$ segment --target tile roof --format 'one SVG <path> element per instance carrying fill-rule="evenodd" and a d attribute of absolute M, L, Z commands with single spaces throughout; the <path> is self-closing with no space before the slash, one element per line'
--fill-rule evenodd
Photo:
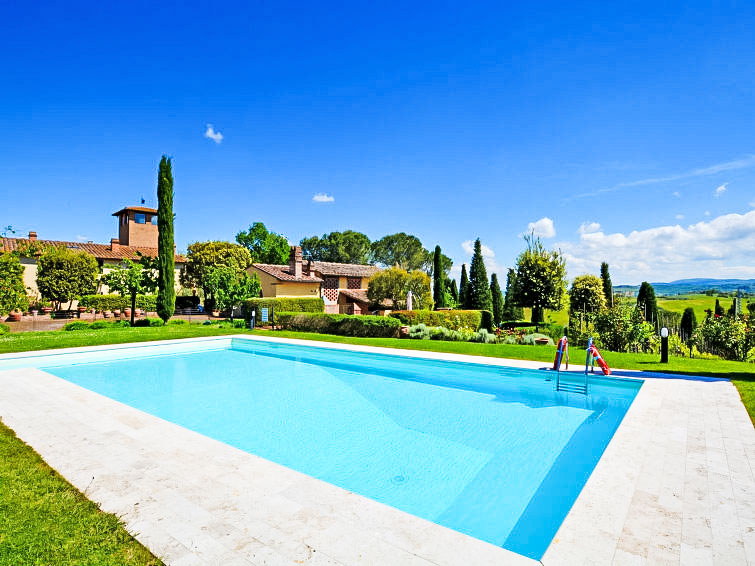
<path fill-rule="evenodd" d="M 34 241 L 24 238 L 9 238 L 3 237 L 1 251 L 8 252 L 19 250 L 22 246 L 34 244 L 42 248 L 47 247 L 66 247 L 70 249 L 76 249 L 84 251 L 94 256 L 95 258 L 105 260 L 113 260 L 136 259 L 138 258 L 137 252 L 150 257 L 156 257 L 158 252 L 157 248 L 118 245 L 114 251 L 109 244 L 105 244 L 59 241 L 53 240 L 44 240 L 38 239 Z M 175 255 L 175 261 L 179 263 L 186 263 L 186 258 L 180 255 Z"/>
<path fill-rule="evenodd" d="M 157 214 L 157 209 L 150 208 L 141 206 L 128 206 L 118 211 L 113 213 L 112 216 L 119 216 L 122 212 L 127 211 L 143 212 L 148 213 Z"/>
<path fill-rule="evenodd" d="M 367 294 L 367 290 L 345 289 L 341 289 L 339 294 L 346 296 L 346 297 L 355 301 L 365 303 L 370 303 Z"/>
<path fill-rule="evenodd" d="M 312 261 L 313 270 L 323 275 L 357 277 L 370 277 L 380 271 L 380 268 L 370 265 L 351 264 L 328 262 Z"/>
<path fill-rule="evenodd" d="M 252 266 L 272 276 L 281 281 L 298 282 L 318 283 L 322 282 L 322 279 L 316 276 L 302 275 L 304 276 L 298 278 L 290 272 L 290 269 L 288 265 L 278 265 L 254 263 Z"/>

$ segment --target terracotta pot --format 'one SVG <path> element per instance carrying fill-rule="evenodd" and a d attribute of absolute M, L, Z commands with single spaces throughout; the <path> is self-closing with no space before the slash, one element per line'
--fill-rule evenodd
<path fill-rule="evenodd" d="M 44 314 L 50 314 L 52 311 L 52 307 L 42 307 L 42 309 L 41 309 Z"/>
<path fill-rule="evenodd" d="M 22 314 L 20 311 L 14 311 L 10 313 L 9 313 L 7 318 L 6 321 L 9 322 L 18 322 L 21 320 Z"/>
<path fill-rule="evenodd" d="M 88 308 L 86 307 L 81 306 L 77 308 L 79 313 L 83 313 L 87 312 Z"/>
<path fill-rule="evenodd" d="M 110 318 L 112 315 L 111 311 L 105 311 L 102 313 L 104 318 Z"/>
<path fill-rule="evenodd" d="M 116 316 L 120 316 L 121 312 L 121 310 L 119 309 L 115 309 L 113 312 L 114 315 Z"/>

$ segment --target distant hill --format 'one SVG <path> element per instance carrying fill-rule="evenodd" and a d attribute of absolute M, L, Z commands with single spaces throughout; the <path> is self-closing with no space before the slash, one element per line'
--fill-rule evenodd
<path fill-rule="evenodd" d="M 692 279 L 685 279 L 668 282 L 651 282 L 657 295 L 674 295 L 700 293 L 710 289 L 714 289 L 719 292 L 724 293 L 732 293 L 741 289 L 743 293 L 755 294 L 755 279 L 720 279 L 694 278 Z M 621 293 L 636 294 L 639 289 L 639 285 L 615 285 L 614 292 Z"/>

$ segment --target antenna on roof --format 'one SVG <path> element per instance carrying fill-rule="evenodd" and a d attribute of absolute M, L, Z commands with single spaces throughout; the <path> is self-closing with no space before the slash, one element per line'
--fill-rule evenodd
<path fill-rule="evenodd" d="M 141 204 L 143 205 L 145 204 L 145 200 L 143 196 L 141 198 Z"/>

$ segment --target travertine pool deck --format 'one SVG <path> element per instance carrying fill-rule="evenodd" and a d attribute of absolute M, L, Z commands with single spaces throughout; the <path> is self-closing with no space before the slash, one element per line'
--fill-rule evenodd
<path fill-rule="evenodd" d="M 355 494 L 239 450 L 107 398 L 40 370 L 27 368 L 2 371 L 4 361 L 25 356 L 0 355 L 0 418 L 59 472 L 105 510 L 121 516 L 130 532 L 168 564 L 180 566 L 199 564 L 390 564 L 537 565 L 534 561 Z M 621 425 L 541 561 L 544 566 L 626 564 L 755 565 L 755 431 L 734 387 L 729 382 L 653 377 L 630 371 L 625 373 L 646 380 Z M 542 369 L 544 363 L 330 344 L 321 344 L 326 347 Z M 315 342 L 254 337 L 313 346 Z M 120 349 L 144 347 L 142 343 L 116 346 Z M 66 351 L 86 351 L 115 348 L 105 346 Z"/>

